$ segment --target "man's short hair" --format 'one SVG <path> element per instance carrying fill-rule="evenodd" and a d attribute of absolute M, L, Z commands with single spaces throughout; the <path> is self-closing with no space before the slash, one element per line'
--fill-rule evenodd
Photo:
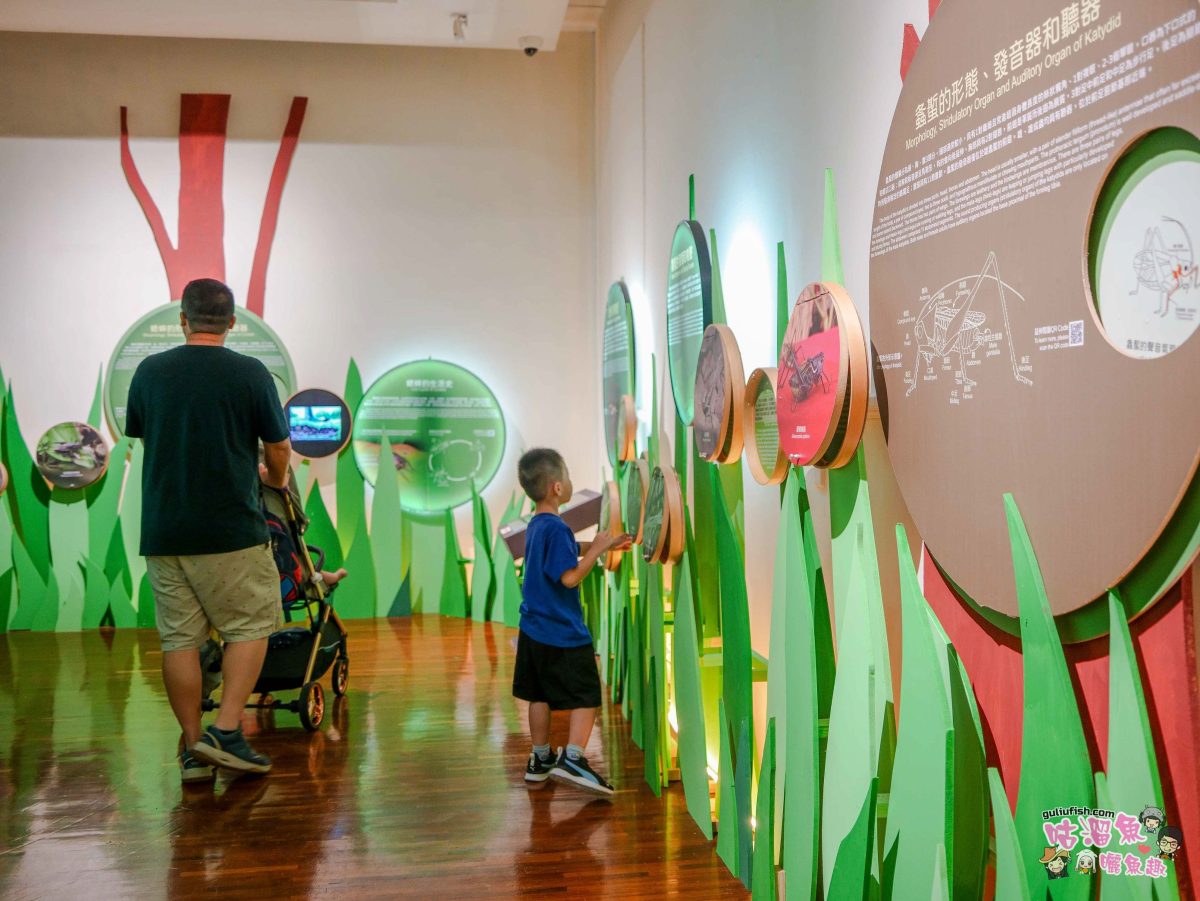
<path fill-rule="evenodd" d="M 234 300 L 231 290 L 222 282 L 209 278 L 190 281 L 183 290 L 181 301 L 182 312 L 193 332 L 223 334 L 230 326 L 230 321 L 234 315 Z"/>
<path fill-rule="evenodd" d="M 536 503 L 542 501 L 546 496 L 552 483 L 557 480 L 562 480 L 566 474 L 566 462 L 558 451 L 547 448 L 534 448 L 521 456 L 518 466 L 518 476 L 522 489 Z"/>

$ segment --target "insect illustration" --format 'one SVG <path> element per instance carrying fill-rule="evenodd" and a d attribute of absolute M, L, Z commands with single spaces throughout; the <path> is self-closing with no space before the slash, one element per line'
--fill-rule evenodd
<path fill-rule="evenodd" d="M 1138 284 L 1130 294 L 1136 294 L 1144 286 L 1160 294 L 1160 308 L 1155 312 L 1160 316 L 1166 316 L 1174 295 L 1185 285 L 1192 288 L 1200 286 L 1200 270 L 1196 267 L 1192 245 L 1186 228 L 1177 220 L 1164 216 L 1162 225 L 1146 229 L 1143 248 L 1135 254 L 1133 264 Z"/>
<path fill-rule="evenodd" d="M 818 385 L 827 393 L 830 381 L 824 370 L 824 352 L 819 352 L 810 358 L 805 356 L 799 342 L 783 344 L 781 359 L 781 369 L 778 380 L 780 384 L 787 384 L 791 396 L 793 409 L 807 399 Z"/>

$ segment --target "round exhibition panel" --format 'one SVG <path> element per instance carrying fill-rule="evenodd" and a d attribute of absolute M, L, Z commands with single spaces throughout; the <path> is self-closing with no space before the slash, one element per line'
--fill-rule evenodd
<path fill-rule="evenodd" d="M 741 452 L 743 443 L 743 415 L 744 371 L 735 336 L 728 326 L 713 323 L 705 329 L 696 369 L 694 396 L 695 402 L 694 429 L 697 452 L 707 461 L 724 463 L 736 461 Z"/>
<path fill-rule="evenodd" d="M 619 418 L 617 438 L 617 448 L 619 462 L 629 462 L 636 457 L 637 416 L 634 398 L 628 394 L 621 397 L 619 403 Z"/>
<path fill-rule="evenodd" d="M 439 512 L 459 506 L 472 498 L 472 482 L 480 492 L 491 482 L 499 468 L 505 450 L 506 430 L 502 411 L 493 393 L 476 375 L 455 364 L 434 359 L 409 362 L 387 372 L 366 390 L 353 423 L 353 453 L 361 473 L 373 486 L 376 480 L 383 441 L 387 439 L 397 474 L 402 508 L 415 512 Z"/>
<path fill-rule="evenodd" d="M 661 468 L 657 466 L 651 474 L 645 502 L 642 536 L 643 557 L 648 563 L 660 562 L 663 554 L 668 545 L 669 513 L 666 482 Z"/>
<path fill-rule="evenodd" d="M 853 457 L 864 430 L 869 391 L 865 344 L 861 326 L 854 304 L 840 285 L 828 282 L 810 284 L 795 302 L 781 349 L 776 382 L 776 412 L 780 447 L 791 465 L 842 466 Z"/>
<path fill-rule="evenodd" d="M 625 446 L 621 436 L 622 420 L 624 414 L 623 397 L 635 395 L 635 344 L 631 303 L 628 291 L 623 281 L 617 281 L 610 287 L 605 308 L 602 355 L 603 364 L 602 381 L 605 441 L 610 465 L 615 465 L 622 458 L 620 449 Z"/>
<path fill-rule="evenodd" d="M 1179 88 L 1200 76 L 1200 58 L 1189 35 L 1197 12 L 1191 0 L 1106 0 L 1068 8 L 1043 0 L 1015 0 L 1004 4 L 943 4 L 905 78 L 880 172 L 871 246 L 871 331 L 881 414 L 898 485 L 934 560 L 972 606 L 997 626 L 1016 632 L 1018 610 L 1003 496 L 1012 493 L 1033 545 L 1060 633 L 1069 642 L 1108 633 L 1107 591 L 1116 587 L 1130 616 L 1144 610 L 1177 580 L 1200 546 L 1200 493 L 1196 477 L 1200 440 L 1200 342 L 1191 338 L 1200 294 L 1191 244 L 1200 228 L 1200 187 L 1196 136 L 1200 131 L 1200 94 Z"/>
<path fill-rule="evenodd" d="M 745 388 L 743 406 L 744 438 L 744 455 L 753 478 L 761 485 L 781 484 L 786 476 L 788 463 L 780 445 L 776 406 L 776 368 L 756 368 L 751 374 Z"/>
<path fill-rule="evenodd" d="M 337 454 L 349 444 L 352 432 L 352 416 L 347 406 L 340 396 L 324 389 L 305 389 L 292 396 L 285 404 L 285 414 L 288 420 L 292 450 L 306 458 L 321 458 Z"/>
<path fill-rule="evenodd" d="M 696 368 L 705 328 L 712 322 L 711 264 L 707 243 L 702 226 L 694 220 L 685 220 L 678 225 L 673 238 L 668 273 L 667 296 L 667 339 L 668 361 L 672 391 L 678 415 L 685 426 L 692 424 L 694 412 L 694 395 Z"/>
<path fill-rule="evenodd" d="M 643 523 L 645 512 L 645 503 L 648 495 L 650 476 L 648 462 L 642 457 L 631 462 L 626 475 L 626 488 L 622 507 L 624 519 L 624 531 L 632 537 L 634 544 L 641 544 L 643 536 Z"/>
<path fill-rule="evenodd" d="M 619 487 L 615 481 L 609 480 L 605 485 L 601 497 L 601 508 L 597 534 L 607 533 L 614 536 L 619 536 L 623 533 L 621 513 L 621 500 Z M 622 555 L 622 551 L 606 551 L 603 557 L 603 567 L 609 571 L 616 571 L 619 567 Z"/>
<path fill-rule="evenodd" d="M 0 496 L 3 495 L 8 485 L 9 478 L 7 468 L 0 462 Z"/>
<path fill-rule="evenodd" d="M 661 563 L 677 564 L 682 557 L 685 545 L 686 531 L 684 516 L 682 487 L 676 473 L 670 466 L 662 466 L 661 470 L 665 487 L 665 493 L 668 527 L 667 541 Z"/>
<path fill-rule="evenodd" d="M 106 367 L 103 392 L 105 416 L 111 432 L 118 438 L 124 434 L 129 386 L 138 364 L 148 356 L 183 345 L 185 340 L 179 321 L 180 303 L 170 303 L 156 308 L 137 320 L 120 340 Z M 279 336 L 259 317 L 245 308 L 235 307 L 236 324 L 226 336 L 225 347 L 260 360 L 274 377 L 281 404 L 295 391 L 295 371 L 290 357 Z"/>
<path fill-rule="evenodd" d="M 43 477 L 54 487 L 65 489 L 79 489 L 87 487 L 98 481 L 106 472 L 109 461 L 109 448 L 101 434 L 89 424 L 75 422 L 65 422 L 54 426 L 41 436 L 36 447 L 35 462 Z"/>

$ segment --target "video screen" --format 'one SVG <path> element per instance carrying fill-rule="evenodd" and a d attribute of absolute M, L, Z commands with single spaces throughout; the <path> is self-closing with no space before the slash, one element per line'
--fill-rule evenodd
<path fill-rule="evenodd" d="M 343 438 L 342 407 L 338 406 L 320 406 L 292 405 L 288 408 L 291 441 L 296 442 L 341 442 Z"/>

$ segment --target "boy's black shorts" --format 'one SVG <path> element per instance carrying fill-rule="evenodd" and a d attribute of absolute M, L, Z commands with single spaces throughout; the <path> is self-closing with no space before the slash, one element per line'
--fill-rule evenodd
<path fill-rule="evenodd" d="M 554 711 L 601 707 L 601 688 L 593 644 L 567 648 L 544 644 L 531 638 L 522 631 L 519 635 L 513 681 L 513 696 L 531 702 L 545 702 Z"/>

